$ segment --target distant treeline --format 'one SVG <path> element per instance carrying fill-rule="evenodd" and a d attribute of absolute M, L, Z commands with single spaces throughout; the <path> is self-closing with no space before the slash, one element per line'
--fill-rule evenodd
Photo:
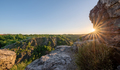
<path fill-rule="evenodd" d="M 27 38 L 27 36 L 20 34 L 16 34 L 18 35 L 0 35 L 0 47 L 2 47 L 6 45 L 11 44 L 16 42 Z"/>
<path fill-rule="evenodd" d="M 0 35 L 0 48 L 5 46 L 8 45 L 9 45 L 18 41 L 20 41 L 26 39 L 34 38 L 39 37 L 58 37 L 56 36 L 63 38 L 67 38 L 73 41 L 74 42 L 78 39 L 80 35 L 56 35 L 42 34 L 32 34 L 28 35 L 16 34 L 6 34 L 4 35 Z"/>

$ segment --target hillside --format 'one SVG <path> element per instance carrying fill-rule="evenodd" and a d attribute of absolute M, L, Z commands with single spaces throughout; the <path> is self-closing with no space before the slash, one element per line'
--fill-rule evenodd
<path fill-rule="evenodd" d="M 17 63 L 21 62 L 31 57 L 33 52 L 35 52 L 33 51 L 39 47 L 37 46 L 50 46 L 48 47 L 52 50 L 58 45 L 72 45 L 72 40 L 71 42 L 68 38 L 56 37 L 43 37 L 39 38 L 34 38 L 26 40 L 20 41 L 10 45 L 3 47 L 5 48 L 13 51 L 16 52 L 17 55 L 16 62 Z M 46 54 L 47 53 L 44 53 L 40 55 Z M 44 49 L 43 51 L 45 52 Z"/>

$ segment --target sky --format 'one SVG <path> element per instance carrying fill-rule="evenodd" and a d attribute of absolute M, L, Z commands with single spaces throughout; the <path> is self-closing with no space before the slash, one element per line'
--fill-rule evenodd
<path fill-rule="evenodd" d="M 85 34 L 91 32 L 93 28 L 93 26 L 90 20 L 89 19 L 89 14 L 91 9 L 96 5 L 98 0 L 0 0 L 0 34 Z"/>

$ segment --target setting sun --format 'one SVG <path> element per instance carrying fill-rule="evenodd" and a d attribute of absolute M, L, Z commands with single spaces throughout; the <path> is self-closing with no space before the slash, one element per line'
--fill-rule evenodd
<path fill-rule="evenodd" d="M 96 29 L 92 29 L 92 32 L 96 31 L 94 30 Z"/>

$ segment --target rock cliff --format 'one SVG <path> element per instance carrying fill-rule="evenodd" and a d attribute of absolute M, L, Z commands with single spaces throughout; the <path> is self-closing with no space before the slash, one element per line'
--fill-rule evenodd
<path fill-rule="evenodd" d="M 96 6 L 90 11 L 90 16 L 89 14 L 90 19 L 93 24 L 93 26 L 96 30 L 97 36 L 99 39 L 103 41 L 104 40 L 110 45 L 118 47 L 120 47 L 120 0 L 99 0 Z"/>
<path fill-rule="evenodd" d="M 103 42 L 112 47 L 116 49 L 114 50 L 113 54 L 114 54 L 112 58 L 116 61 L 114 61 L 114 64 L 119 65 L 120 65 L 120 0 L 99 0 L 96 6 L 91 10 L 89 15 L 90 19 L 93 24 L 93 26 L 96 30 L 96 32 L 94 32 L 96 37 L 97 37 L 97 39 L 101 41 L 102 42 Z"/>
<path fill-rule="evenodd" d="M 16 53 L 15 52 L 4 49 L 0 49 L 0 70 L 8 70 L 9 69 L 14 65 L 16 57 Z"/>
<path fill-rule="evenodd" d="M 51 52 L 51 53 L 41 57 L 41 58 L 34 61 L 25 68 L 25 70 L 76 70 L 77 67 L 76 66 L 73 60 L 73 52 L 71 51 L 71 47 L 69 46 L 57 46 L 54 51 Z"/>

